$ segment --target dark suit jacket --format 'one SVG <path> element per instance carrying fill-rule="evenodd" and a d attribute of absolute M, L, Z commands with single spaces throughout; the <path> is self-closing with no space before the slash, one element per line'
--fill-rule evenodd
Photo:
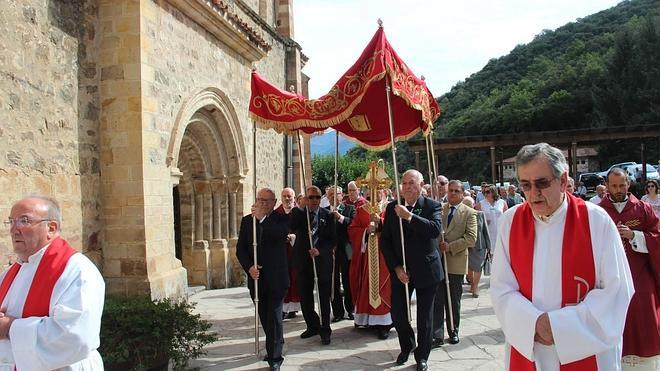
<path fill-rule="evenodd" d="M 355 206 L 351 205 L 343 204 L 343 209 L 340 214 L 344 216 L 343 224 L 338 222 L 335 218 L 336 224 L 337 248 L 341 249 L 345 249 L 346 244 L 350 243 L 348 234 L 347 229 L 350 224 L 355 216 L 356 212 Z M 350 256 L 347 257 L 350 259 Z"/>
<path fill-rule="evenodd" d="M 413 216 L 410 222 L 403 220 L 404 236 L 407 268 L 413 286 L 420 288 L 440 283 L 444 278 L 444 273 L 440 261 L 438 249 L 438 238 L 442 229 L 441 220 L 441 204 L 431 199 L 420 196 L 413 209 Z M 386 209 L 381 235 L 381 248 L 389 269 L 394 276 L 394 267 L 404 265 L 400 238 L 399 219 L 394 210 L 395 202 L 391 202 Z"/>
<path fill-rule="evenodd" d="M 286 215 L 275 212 L 271 212 L 262 223 L 257 222 L 257 264 L 261 266 L 259 281 L 259 288 L 283 294 L 290 284 L 289 280 L 287 260 L 287 247 L 288 219 Z M 249 268 L 254 264 L 253 255 L 253 219 L 252 214 L 242 217 L 236 251 L 236 255 L 245 272 L 248 273 Z M 255 281 L 248 275 L 248 287 L 253 290 Z"/>
<path fill-rule="evenodd" d="M 327 209 L 318 208 L 318 233 L 319 239 L 316 247 L 320 254 L 316 259 L 317 270 L 319 279 L 330 279 L 332 274 L 332 253 L 333 249 L 336 245 L 336 225 L 334 216 Z M 308 251 L 310 247 L 308 232 L 306 213 L 302 208 L 294 208 L 290 214 L 290 228 L 296 236 L 292 264 L 300 271 L 312 270 L 312 261 Z M 314 217 L 314 214 L 310 212 L 310 223 Z"/>

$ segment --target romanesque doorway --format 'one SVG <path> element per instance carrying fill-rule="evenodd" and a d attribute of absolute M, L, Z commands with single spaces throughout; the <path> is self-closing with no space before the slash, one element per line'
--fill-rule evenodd
<path fill-rule="evenodd" d="M 240 283 L 240 276 L 234 256 L 237 233 L 237 221 L 242 213 L 242 199 L 245 159 L 240 126 L 229 100 L 218 89 L 205 89 L 185 104 L 178 116 L 172 135 L 168 159 L 173 181 L 173 201 L 175 246 L 181 246 L 176 252 L 187 272 L 189 286 L 201 285 L 210 288 L 229 287 Z"/>

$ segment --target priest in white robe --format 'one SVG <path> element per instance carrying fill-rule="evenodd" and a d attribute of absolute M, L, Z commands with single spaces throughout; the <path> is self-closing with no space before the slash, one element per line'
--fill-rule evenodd
<path fill-rule="evenodd" d="M 103 370 L 103 362 L 98 352 L 100 328 L 105 288 L 103 279 L 95 265 L 86 257 L 73 249 L 60 236 L 61 213 L 56 201 L 47 197 L 33 196 L 22 200 L 13 205 L 9 219 L 4 223 L 9 227 L 13 246 L 19 260 L 0 276 L 0 371 L 89 370 Z"/>
<path fill-rule="evenodd" d="M 490 289 L 495 311 L 506 338 L 505 366 L 507 370 L 536 370 L 541 371 L 578 370 L 621 370 L 622 335 L 628 306 L 634 291 L 630 272 L 621 241 L 615 225 L 604 211 L 597 206 L 579 199 L 565 192 L 568 177 L 566 160 L 559 149 L 541 143 L 523 147 L 516 156 L 517 176 L 528 201 L 511 209 L 503 215 L 494 254 Z"/>

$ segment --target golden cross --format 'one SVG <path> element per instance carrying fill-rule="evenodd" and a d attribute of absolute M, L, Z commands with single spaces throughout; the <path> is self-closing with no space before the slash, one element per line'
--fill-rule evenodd
<path fill-rule="evenodd" d="M 384 189 L 390 188 L 392 182 L 385 171 L 384 166 L 384 161 L 380 158 L 378 161 L 372 160 L 369 167 L 369 170 L 364 178 L 358 178 L 356 181 L 358 187 L 365 187 L 369 189 L 370 193 L 370 201 L 368 205 L 368 211 L 372 214 L 380 214 L 381 212 L 380 205 L 378 201 L 378 191 Z"/>

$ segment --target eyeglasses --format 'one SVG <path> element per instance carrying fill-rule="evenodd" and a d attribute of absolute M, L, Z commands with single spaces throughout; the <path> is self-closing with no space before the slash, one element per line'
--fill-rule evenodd
<path fill-rule="evenodd" d="M 531 191 L 533 185 L 536 189 L 543 190 L 541 189 L 546 189 L 550 187 L 555 179 L 556 178 L 551 178 L 553 179 L 539 179 L 533 182 L 523 181 L 520 182 L 520 186 L 523 190 L 523 191 L 527 192 Z"/>
<path fill-rule="evenodd" d="M 51 219 L 31 219 L 26 216 L 25 216 L 15 219 L 11 218 L 11 217 L 4 221 L 4 225 L 8 228 L 10 228 L 13 226 L 20 228 L 30 225 L 43 222 L 46 221 L 51 221 Z"/>
<path fill-rule="evenodd" d="M 444 182 L 440 181 L 442 182 L 435 182 L 438 184 L 442 186 L 444 186 L 448 184 L 448 182 Z"/>
<path fill-rule="evenodd" d="M 655 184 L 649 184 L 645 187 L 648 188 L 655 188 L 656 187 Z"/>
<path fill-rule="evenodd" d="M 311 195 L 307 196 L 308 199 L 313 200 L 320 200 L 321 198 L 321 196 L 319 195 Z"/>

